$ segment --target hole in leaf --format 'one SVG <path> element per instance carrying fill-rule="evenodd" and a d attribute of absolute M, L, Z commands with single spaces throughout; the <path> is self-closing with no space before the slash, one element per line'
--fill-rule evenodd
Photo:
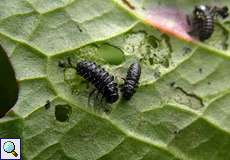
<path fill-rule="evenodd" d="M 143 63 L 150 65 L 155 65 L 160 66 L 166 68 L 168 68 L 170 64 L 171 54 L 173 51 L 171 44 L 170 39 L 168 36 L 163 34 L 161 38 L 162 39 L 159 39 L 152 35 L 148 36 L 147 36 L 144 34 L 141 41 L 138 50 L 139 48 L 139 51 L 143 57 Z M 136 46 L 138 46 L 137 44 Z"/>
<path fill-rule="evenodd" d="M 108 44 L 102 44 L 104 45 L 100 46 L 99 51 L 98 49 L 97 55 L 101 58 L 106 62 L 112 65 L 118 65 L 125 61 L 125 57 L 121 49 L 118 48 Z"/>
<path fill-rule="evenodd" d="M 0 118 L 2 117 L 13 107 L 17 100 L 18 94 L 18 87 L 14 71 L 10 63 L 6 52 L 0 44 L 0 76 L 1 74 L 0 83 L 0 105 L 1 103 L 0 110 Z"/>
<path fill-rule="evenodd" d="M 55 116 L 57 121 L 63 122 L 68 121 L 72 112 L 72 108 L 68 105 L 56 105 L 55 108 Z"/>
<path fill-rule="evenodd" d="M 154 48 L 157 48 L 159 45 L 159 40 L 157 39 L 153 36 L 149 36 L 148 39 L 149 44 Z"/>

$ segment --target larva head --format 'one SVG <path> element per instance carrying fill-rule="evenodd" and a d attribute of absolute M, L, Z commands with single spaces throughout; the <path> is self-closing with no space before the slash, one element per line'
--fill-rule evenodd
<path fill-rule="evenodd" d="M 126 89 L 125 93 L 124 91 L 123 94 L 123 98 L 126 100 L 130 100 L 133 95 L 134 95 L 135 91 L 136 90 L 130 89 Z"/>
<path fill-rule="evenodd" d="M 210 8 L 208 6 L 204 5 L 198 5 L 200 6 L 195 6 L 195 11 L 201 12 L 205 12 L 209 10 Z"/>
<path fill-rule="evenodd" d="M 208 6 L 204 5 L 198 5 L 200 6 L 195 6 L 195 8 L 193 12 L 193 15 L 198 18 L 201 19 L 204 15 L 204 14 L 208 12 L 210 8 Z"/>
<path fill-rule="evenodd" d="M 106 102 L 111 103 L 111 104 L 117 101 L 119 97 L 118 94 L 112 94 L 114 95 L 110 95 L 110 96 L 106 98 Z"/>
<path fill-rule="evenodd" d="M 114 93 L 106 97 L 106 102 L 111 104 L 117 101 L 119 97 L 118 92 L 114 92 Z"/>

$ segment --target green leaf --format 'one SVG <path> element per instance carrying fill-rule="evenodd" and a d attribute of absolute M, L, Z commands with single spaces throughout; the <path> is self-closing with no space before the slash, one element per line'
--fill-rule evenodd
<path fill-rule="evenodd" d="M 211 0 L 204 1 L 128 0 L 132 7 L 120 0 L 0 0 L 0 42 L 6 50 L 14 68 L 19 85 L 19 97 L 17 103 L 5 117 L 0 119 L 0 137 L 11 138 L 22 137 L 23 159 L 32 160 L 58 159 L 63 160 L 157 160 L 230 160 L 230 154 L 230 51 L 229 47 L 230 19 L 220 20 L 215 26 L 215 31 L 211 38 L 203 43 L 198 42 L 188 38 L 185 31 L 169 27 L 179 23 L 168 17 L 163 17 L 162 21 L 166 19 L 166 23 L 162 26 L 161 21 L 156 22 L 153 13 L 161 13 L 155 10 L 158 5 L 180 11 L 185 15 L 191 13 L 195 5 L 204 3 L 214 5 Z M 60 60 L 66 60 L 68 56 L 75 63 L 82 59 L 92 60 L 103 66 L 108 71 L 115 76 L 120 85 L 127 71 L 128 66 L 135 61 L 141 60 L 142 70 L 140 86 L 130 101 L 120 100 L 111 106 L 111 113 L 106 113 L 93 107 L 88 106 L 88 96 L 92 88 L 71 69 L 64 70 L 57 65 Z M 230 8 L 229 0 L 223 0 L 218 6 L 226 5 Z M 165 31 L 173 35 L 167 35 L 157 30 Z"/>

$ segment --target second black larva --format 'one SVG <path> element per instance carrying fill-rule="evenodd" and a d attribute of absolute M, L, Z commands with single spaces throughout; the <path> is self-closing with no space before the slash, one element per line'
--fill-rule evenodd
<path fill-rule="evenodd" d="M 228 7 L 225 6 L 221 8 L 214 6 L 216 7 L 212 7 L 205 5 L 198 5 L 200 6 L 195 6 L 192 17 L 188 17 L 188 22 L 191 27 L 191 31 L 189 33 L 194 36 L 198 38 L 199 40 L 203 41 L 209 38 L 210 38 L 214 31 L 214 22 L 217 17 L 217 16 L 221 16 L 223 19 L 227 17 L 228 17 Z"/>
<path fill-rule="evenodd" d="M 139 63 L 135 63 L 131 64 L 128 70 L 126 78 L 124 80 L 124 84 L 121 90 L 124 99 L 129 100 L 133 95 L 136 91 L 136 89 L 138 86 L 141 73 L 141 67 Z"/>

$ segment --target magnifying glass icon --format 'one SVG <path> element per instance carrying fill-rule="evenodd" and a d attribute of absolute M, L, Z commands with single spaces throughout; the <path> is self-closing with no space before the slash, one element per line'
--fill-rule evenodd
<path fill-rule="evenodd" d="M 18 155 L 15 150 L 15 146 L 13 142 L 9 141 L 8 141 L 3 144 L 3 148 L 5 152 L 10 153 L 14 156 L 17 157 Z"/>

